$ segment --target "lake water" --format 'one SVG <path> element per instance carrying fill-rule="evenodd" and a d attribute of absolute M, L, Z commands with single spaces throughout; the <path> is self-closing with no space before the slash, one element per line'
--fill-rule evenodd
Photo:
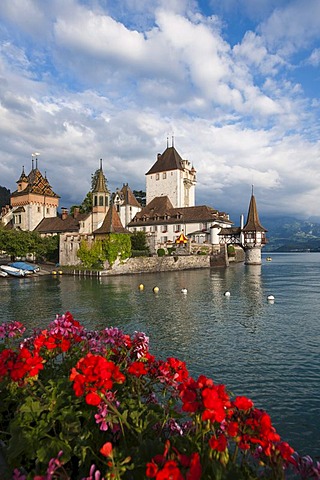
<path fill-rule="evenodd" d="M 246 395 L 254 401 L 257 407 L 266 409 L 282 438 L 287 441 L 302 455 L 309 454 L 320 461 L 320 254 L 314 253 L 272 254 L 272 262 L 266 262 L 264 255 L 262 266 L 233 265 L 228 268 L 122 276 L 98 279 L 63 276 L 43 276 L 21 279 L 0 279 L 0 321 L 21 320 L 29 328 L 45 326 L 57 315 L 69 310 L 87 328 L 100 329 L 110 326 L 120 327 L 127 333 L 143 330 L 150 338 L 150 351 L 163 359 L 171 355 L 186 361 L 192 375 L 205 374 L 218 383 L 224 383 L 235 395 Z M 276 301 L 272 305 L 266 299 L 272 293 Z M 159 286 L 159 294 L 153 294 L 153 286 Z M 187 295 L 181 293 L 181 288 L 187 288 Z M 138 287 L 141 282 L 145 287 L 142 292 Z M 230 297 L 223 296 L 228 289 Z"/>

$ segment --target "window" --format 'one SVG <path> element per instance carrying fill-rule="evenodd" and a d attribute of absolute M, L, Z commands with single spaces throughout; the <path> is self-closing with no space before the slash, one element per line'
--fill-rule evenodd
<path fill-rule="evenodd" d="M 176 225 L 175 227 L 175 231 L 176 233 L 181 231 L 181 225 Z"/>
<path fill-rule="evenodd" d="M 50 212 L 50 208 L 46 208 L 46 213 L 49 214 Z"/>
<path fill-rule="evenodd" d="M 38 205 L 37 210 L 39 214 L 41 211 L 41 209 Z"/>
<path fill-rule="evenodd" d="M 161 243 L 166 243 L 168 239 L 168 237 L 167 236 L 163 236 L 162 238 L 161 236 Z"/>
<path fill-rule="evenodd" d="M 156 180 L 159 180 L 159 173 L 157 173 L 156 176 Z"/>
<path fill-rule="evenodd" d="M 162 175 L 162 178 L 165 179 L 166 179 L 166 173 L 165 171 Z"/>
<path fill-rule="evenodd" d="M 165 225 L 161 226 L 161 232 L 167 232 L 167 227 L 168 226 Z"/>
<path fill-rule="evenodd" d="M 94 196 L 94 206 L 97 206 L 97 196 Z"/>
<path fill-rule="evenodd" d="M 20 215 L 15 215 L 14 218 L 14 223 L 17 224 L 21 224 L 21 215 L 19 214 Z"/>
<path fill-rule="evenodd" d="M 99 206 L 103 206 L 104 205 L 103 196 L 99 196 Z"/>

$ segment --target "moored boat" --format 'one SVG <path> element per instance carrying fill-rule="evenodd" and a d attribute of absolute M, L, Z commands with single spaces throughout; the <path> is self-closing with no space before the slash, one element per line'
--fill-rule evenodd
<path fill-rule="evenodd" d="M 25 276 L 25 271 L 21 269 L 16 268 L 8 265 L 0 265 L 0 269 L 10 275 L 18 277 L 22 277 Z"/>
<path fill-rule="evenodd" d="M 4 271 L 0 270 L 0 277 L 7 277 L 8 275 L 8 273 Z"/>
<path fill-rule="evenodd" d="M 21 261 L 17 261 L 9 264 L 9 266 L 16 268 L 21 269 L 27 272 L 35 273 L 39 271 L 40 269 L 41 268 L 37 265 L 36 265 Z"/>

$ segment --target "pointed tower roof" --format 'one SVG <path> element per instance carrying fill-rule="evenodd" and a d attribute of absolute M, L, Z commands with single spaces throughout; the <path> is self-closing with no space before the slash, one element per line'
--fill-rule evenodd
<path fill-rule="evenodd" d="M 24 167 L 20 178 L 17 183 L 23 182 L 27 183 L 26 188 L 20 191 L 18 190 L 12 193 L 12 197 L 22 196 L 28 194 L 36 194 L 48 197 L 60 198 L 52 189 L 46 177 L 42 175 L 37 166 L 34 168 L 33 158 L 32 161 L 32 168 L 27 177 L 25 174 Z"/>
<path fill-rule="evenodd" d="M 174 146 L 170 147 L 167 147 L 165 151 L 161 154 L 159 154 L 156 162 L 146 174 L 147 175 L 166 171 L 175 170 L 180 169 L 178 170 L 183 170 L 182 163 L 183 160 L 177 151 Z"/>
<path fill-rule="evenodd" d="M 124 197 L 124 201 L 125 205 L 128 205 L 141 208 L 141 206 L 140 204 L 133 193 L 128 184 L 123 184 L 123 186 L 121 189 L 121 193 L 122 193 Z"/>
<path fill-rule="evenodd" d="M 103 172 L 102 163 L 102 159 L 100 159 L 100 167 L 96 174 L 95 182 L 92 189 L 92 192 L 96 193 L 99 192 L 109 193 L 106 183 L 106 179 Z"/>
<path fill-rule="evenodd" d="M 24 166 L 22 168 L 22 172 L 20 176 L 20 177 L 16 183 L 27 182 L 28 182 L 28 179 L 25 173 Z"/>
<path fill-rule="evenodd" d="M 124 228 L 122 224 L 119 216 L 114 205 L 111 205 L 100 228 L 99 228 L 92 233 L 96 234 L 100 234 L 119 233 L 130 233 L 128 230 Z"/>
<path fill-rule="evenodd" d="M 256 231 L 267 232 L 267 228 L 266 230 L 261 224 L 259 219 L 257 207 L 255 197 L 252 190 L 252 193 L 249 206 L 247 218 L 247 221 L 243 229 L 243 231 Z"/>

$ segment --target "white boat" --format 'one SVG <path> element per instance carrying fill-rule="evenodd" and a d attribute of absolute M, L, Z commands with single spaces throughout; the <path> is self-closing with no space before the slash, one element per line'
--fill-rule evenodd
<path fill-rule="evenodd" d="M 40 271 L 40 267 L 37 265 L 26 262 L 20 261 L 15 261 L 17 262 L 10 263 L 9 266 L 16 268 L 21 269 L 27 272 L 31 273 L 35 273 Z"/>
<path fill-rule="evenodd" d="M 8 265 L 0 265 L 0 269 L 4 272 L 5 272 L 9 275 L 20 277 L 24 277 L 25 275 L 25 274 L 24 270 L 12 267 Z"/>
<path fill-rule="evenodd" d="M 0 277 L 7 277 L 8 275 L 8 273 L 4 271 L 0 270 Z"/>

